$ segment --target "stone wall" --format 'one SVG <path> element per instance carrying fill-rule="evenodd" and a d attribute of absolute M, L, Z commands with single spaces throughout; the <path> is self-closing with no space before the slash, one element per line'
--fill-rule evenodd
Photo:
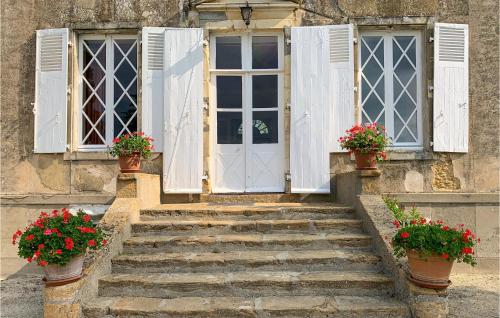
<path fill-rule="evenodd" d="M 36 193 L 64 193 L 68 194 L 115 193 L 115 177 L 118 172 L 116 163 L 103 156 L 88 157 L 75 154 L 61 154 L 49 155 L 33 154 L 33 116 L 31 104 L 34 100 L 35 50 L 35 29 L 64 27 L 77 28 L 134 28 L 139 29 L 143 26 L 195 26 L 200 23 L 189 1 L 127 0 L 14 1 L 10 0 L 3 3 L 1 14 L 2 27 L 1 68 L 1 192 L 11 194 Z M 498 88 L 499 76 L 498 51 L 498 1 L 494 0 L 340 0 L 336 1 L 306 0 L 299 3 L 301 8 L 296 11 L 303 25 L 353 22 L 359 25 L 374 25 L 400 21 L 428 21 L 469 23 L 470 33 L 470 149 L 469 154 L 434 154 L 426 144 L 422 153 L 390 153 L 391 161 L 381 164 L 384 192 L 429 192 L 438 191 L 479 192 L 499 191 L 498 174 L 499 159 L 498 139 L 499 133 L 498 108 L 499 95 Z M 346 155 L 331 155 L 331 169 L 335 186 L 335 176 L 353 170 L 353 161 Z M 146 172 L 161 173 L 161 156 L 146 165 Z M 431 109 L 431 99 L 423 107 L 428 113 Z M 429 75 L 432 67 L 428 57 L 426 67 Z"/>

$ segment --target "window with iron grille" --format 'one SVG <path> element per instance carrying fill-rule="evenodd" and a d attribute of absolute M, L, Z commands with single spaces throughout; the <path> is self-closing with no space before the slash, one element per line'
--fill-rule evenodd
<path fill-rule="evenodd" d="M 104 149 L 111 144 L 113 139 L 127 133 L 131 133 L 137 131 L 137 47 L 138 43 L 136 35 L 106 35 L 82 35 L 79 40 L 78 60 L 79 64 L 79 143 L 79 148 L 83 150 L 88 149 Z"/>
<path fill-rule="evenodd" d="M 360 64 L 360 85 L 361 119 L 363 123 L 372 123 L 376 122 L 385 126 L 388 134 L 392 141 L 394 147 L 417 147 L 422 145 L 422 65 L 421 33 L 417 31 L 378 31 L 362 33 L 359 54 Z"/>

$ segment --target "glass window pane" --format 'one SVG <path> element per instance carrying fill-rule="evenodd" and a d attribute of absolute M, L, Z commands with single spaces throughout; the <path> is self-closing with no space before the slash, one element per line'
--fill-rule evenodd
<path fill-rule="evenodd" d="M 253 111 L 252 128 L 253 126 L 252 133 L 253 144 L 269 144 L 278 143 L 278 111 Z"/>
<path fill-rule="evenodd" d="M 242 76 L 217 76 L 216 82 L 217 98 L 217 108 L 242 108 Z"/>
<path fill-rule="evenodd" d="M 242 112 L 217 112 L 217 144 L 242 144 Z"/>
<path fill-rule="evenodd" d="M 371 123 L 376 122 L 384 124 L 385 119 L 385 110 L 385 99 L 384 62 L 384 52 L 383 37 L 379 36 L 362 36 L 361 57 L 362 70 L 361 91 L 362 113 L 362 123 Z"/>
<path fill-rule="evenodd" d="M 253 69 L 267 69 L 278 68 L 278 38 L 275 36 L 252 36 L 252 65 Z"/>
<path fill-rule="evenodd" d="M 259 75 L 252 77 L 252 100 L 254 108 L 274 108 L 278 107 L 278 75 Z"/>
<path fill-rule="evenodd" d="M 114 67 L 114 112 L 113 121 L 114 129 L 113 137 L 117 137 L 126 133 L 131 133 L 137 130 L 137 67 L 136 63 L 137 59 L 136 43 L 136 39 L 113 39 L 114 59 L 113 63 Z"/>
<path fill-rule="evenodd" d="M 241 37 L 237 36 L 228 36 L 226 37 L 216 37 L 216 69 L 241 69 Z"/>
<path fill-rule="evenodd" d="M 105 71 L 106 63 L 106 53 L 104 40 L 84 40 L 82 56 L 83 63 L 82 67 L 83 71 L 82 88 L 82 136 L 83 144 L 88 145 L 100 145 L 105 143 L 105 114 L 106 84 L 106 75 Z"/>

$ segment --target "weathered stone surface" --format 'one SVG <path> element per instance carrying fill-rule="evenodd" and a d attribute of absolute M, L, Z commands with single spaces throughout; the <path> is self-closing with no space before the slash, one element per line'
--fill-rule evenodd
<path fill-rule="evenodd" d="M 387 275 L 369 272 L 333 271 L 329 272 L 289 272 L 272 271 L 260 272 L 247 271 L 243 272 L 221 273 L 186 273 L 164 274 L 113 274 L 99 280 L 99 296 L 114 297 L 120 296 L 137 297 L 167 298 L 200 296 L 207 297 L 214 297 L 238 295 L 250 297 L 288 295 L 355 295 L 360 296 L 365 295 L 376 295 L 381 296 L 385 293 L 390 294 L 392 286 L 392 281 Z"/>
<path fill-rule="evenodd" d="M 120 255 L 112 260 L 115 272 L 129 273 L 152 272 L 168 272 L 173 270 L 183 272 L 199 272 L 215 270 L 230 270 L 259 269 L 263 270 L 280 268 L 292 270 L 305 266 L 310 269 L 341 269 L 347 266 L 360 269 L 377 269 L 379 258 L 369 252 L 342 250 L 298 250 L 294 251 L 280 250 L 273 251 L 259 250 L 239 250 L 224 252 L 188 252 Z"/>
<path fill-rule="evenodd" d="M 286 250 L 317 249 L 336 249 L 344 247 L 355 248 L 369 248 L 371 241 L 371 237 L 360 232 L 350 231 L 345 233 L 295 233 L 271 234 L 249 233 L 231 234 L 172 236 L 160 235 L 162 236 L 143 236 L 133 237 L 124 242 L 124 252 L 129 253 L 164 252 L 180 252 L 188 250 L 192 252 L 233 251 L 238 249 L 253 250 L 263 249 L 268 250 Z"/>
<path fill-rule="evenodd" d="M 264 232 L 278 231 L 282 230 L 295 231 L 322 230 L 330 230 L 348 228 L 359 228 L 361 225 L 360 221 L 355 219 L 323 219 L 319 220 L 301 219 L 292 220 L 278 219 L 274 220 L 183 220 L 161 221 L 143 221 L 132 224 L 132 228 L 135 233 L 149 233 L 154 232 L 169 233 L 189 231 L 196 231 L 199 233 L 212 233 L 216 231 L 220 233 L 227 232 L 243 232 L 247 231 Z"/>
<path fill-rule="evenodd" d="M 361 318 L 372 317 L 399 318 L 408 317 L 408 309 L 399 302 L 377 297 L 357 297 L 341 296 L 333 297 L 311 296 L 285 296 L 283 297 L 262 297 L 254 299 L 249 299 L 241 297 L 220 297 L 212 298 L 190 297 L 170 299 L 136 298 L 104 298 L 102 302 L 113 302 L 109 305 L 111 317 L 122 316 L 144 316 L 153 315 L 157 317 L 204 317 L 208 318 L 257 317 L 264 315 L 268 317 L 279 317 L 300 318 L 307 317 L 316 318 L 328 316 L 345 318 L 350 317 Z M 370 308 L 364 304 L 374 304 Z M 100 306 L 97 304 L 89 304 L 89 306 Z"/>
<path fill-rule="evenodd" d="M 423 192 L 424 186 L 424 180 L 423 175 L 416 171 L 412 170 L 406 173 L 405 180 L 405 190 L 408 192 Z"/>

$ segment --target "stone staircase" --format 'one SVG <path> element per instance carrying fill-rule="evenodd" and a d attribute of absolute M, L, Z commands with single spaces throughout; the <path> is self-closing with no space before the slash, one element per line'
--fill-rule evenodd
<path fill-rule="evenodd" d="M 207 202 L 192 204 L 172 204 L 141 211 L 140 221 L 132 225 L 133 236 L 124 243 L 123 253 L 112 260 L 112 274 L 99 279 L 99 297 L 83 307 L 85 317 L 261 317 L 364 317 L 410 317 L 408 306 L 393 297 L 394 287 L 391 278 L 382 273 L 380 258 L 371 252 L 371 237 L 363 233 L 361 224 L 351 208 L 330 203 L 234 203 Z"/>

